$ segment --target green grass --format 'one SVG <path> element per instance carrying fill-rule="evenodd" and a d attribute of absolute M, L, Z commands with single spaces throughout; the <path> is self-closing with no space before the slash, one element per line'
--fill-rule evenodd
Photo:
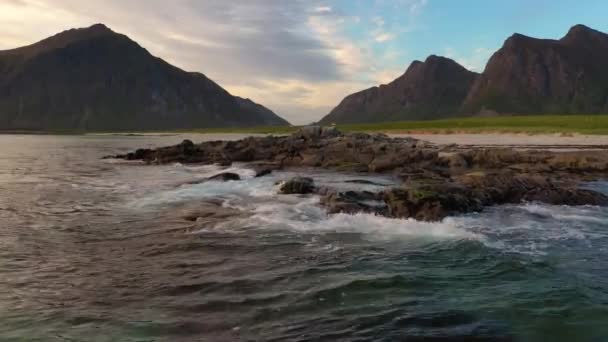
<path fill-rule="evenodd" d="M 401 133 L 441 133 L 445 134 L 454 133 L 516 133 L 539 134 L 585 134 L 608 135 L 608 115 L 538 115 L 536 116 L 513 116 L 464 118 L 421 121 L 410 121 L 388 122 L 368 124 L 359 124 L 337 125 L 338 129 L 347 132 L 378 132 Z M 121 132 L 125 133 L 229 133 L 252 134 L 256 133 L 265 134 L 289 134 L 300 128 L 299 126 L 267 126 L 265 127 L 233 128 L 209 128 L 197 129 Z M 85 133 L 80 131 L 66 131 L 45 132 L 49 134 L 80 134 Z M 122 133 L 120 132 L 89 132 L 93 133 Z"/>
<path fill-rule="evenodd" d="M 406 121 L 365 124 L 358 124 L 336 125 L 339 130 L 347 132 L 372 132 L 413 133 L 441 133 L 445 134 L 456 133 L 516 133 L 539 134 L 551 134 L 555 133 L 564 134 L 587 134 L 608 135 L 608 115 L 540 115 L 536 116 L 512 116 L 490 117 L 479 117 L 421 121 Z M 224 128 L 210 129 L 187 130 L 187 132 L 204 133 L 246 133 L 287 134 L 294 132 L 301 127 L 294 126 L 290 127 L 259 127 L 228 129 Z"/>
<path fill-rule="evenodd" d="M 404 133 L 441 133 L 445 134 L 456 133 L 515 133 L 538 134 L 551 134 L 555 133 L 564 134 L 591 134 L 608 135 L 608 115 L 536 115 L 534 116 L 505 116 L 486 118 L 467 118 L 421 121 L 402 121 L 365 124 L 337 125 L 338 129 L 344 132 L 381 132 Z M 188 132 L 205 133 L 253 133 L 286 134 L 296 131 L 299 127 L 293 126 L 291 127 L 256 127 L 240 129 L 212 129 L 190 130 Z"/>
<path fill-rule="evenodd" d="M 587 134 L 608 135 L 608 115 L 539 115 L 535 116 L 520 116 L 478 117 L 420 121 L 407 121 L 359 124 L 336 125 L 339 130 L 347 132 L 373 132 L 450 134 L 451 133 L 516 133 L 539 134 L 551 134 L 555 133 L 564 134 Z M 251 134 L 255 133 L 270 134 L 289 134 L 300 128 L 300 126 L 282 127 L 270 126 L 268 127 L 234 128 L 214 128 L 171 131 L 178 133 L 234 133 Z"/>
<path fill-rule="evenodd" d="M 573 133 L 608 135 L 608 115 L 540 115 L 538 116 L 520 116 L 480 117 L 424 121 L 407 121 L 366 124 L 338 125 L 339 129 L 346 131 L 391 132 L 407 132 L 414 133 L 418 132 L 431 133 L 482 133 L 489 132 L 512 133 L 547 134 L 554 133 L 575 134 Z"/>

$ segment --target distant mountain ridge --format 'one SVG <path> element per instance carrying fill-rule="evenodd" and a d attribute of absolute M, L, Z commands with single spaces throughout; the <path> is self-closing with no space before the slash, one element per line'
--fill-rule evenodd
<path fill-rule="evenodd" d="M 342 103 L 320 122 L 325 123 L 349 123 L 379 121 L 393 121 L 398 120 L 405 116 L 411 119 L 424 119 L 424 115 L 431 115 L 435 117 L 447 117 L 457 112 L 473 83 L 480 74 L 469 71 L 451 59 L 432 55 L 423 62 L 419 61 L 414 61 L 404 74 L 389 84 L 371 88 L 351 95 L 345 98 Z"/>
<path fill-rule="evenodd" d="M 454 116 L 531 114 L 579 114 L 608 113 L 608 34 L 577 24 L 560 40 L 538 39 L 516 34 L 507 39 L 502 47 L 490 58 L 484 71 L 480 74 L 471 73 L 450 59 L 444 59 L 443 64 L 451 67 L 430 77 L 415 77 L 411 70 L 421 68 L 429 70 L 437 70 L 430 62 L 440 57 L 432 56 L 423 63 L 415 60 L 404 75 L 387 85 L 372 88 L 348 96 L 320 122 L 325 123 L 355 123 L 409 120 L 436 119 Z"/>
<path fill-rule="evenodd" d="M 481 110 L 491 110 L 501 113 L 528 114 L 577 114 L 608 113 L 608 35 L 582 25 L 576 25 L 560 40 L 539 39 L 516 34 L 507 39 L 502 47 L 490 59 L 482 75 L 473 86 L 463 105 L 463 111 L 475 113 Z"/>
<path fill-rule="evenodd" d="M 154 56 L 126 36 L 116 33 L 101 23 L 88 28 L 68 30 L 34 44 L 11 50 L 0 51 L 0 129 L 47 130 L 146 130 L 218 127 L 238 127 L 272 125 L 289 125 L 286 121 L 268 109 L 248 99 L 233 96 L 203 74 L 183 71 Z"/>

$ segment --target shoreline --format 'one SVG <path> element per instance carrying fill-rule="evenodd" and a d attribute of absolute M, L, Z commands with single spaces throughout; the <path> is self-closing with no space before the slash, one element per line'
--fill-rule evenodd
<path fill-rule="evenodd" d="M 184 140 L 181 144 L 153 149 L 141 148 L 127 154 L 111 155 L 104 158 L 138 161 L 153 165 L 178 163 L 183 164 L 213 164 L 228 167 L 235 163 L 247 163 L 259 178 L 274 172 L 291 168 L 311 167 L 342 172 L 352 172 L 362 174 L 390 174 L 400 179 L 401 185 L 382 192 L 351 191 L 341 192 L 336 189 L 316 186 L 313 178 L 297 177 L 287 182 L 281 187 L 280 194 L 317 194 L 321 196 L 321 205 L 327 208 L 328 213 L 369 213 L 392 218 L 414 219 L 420 221 L 439 221 L 451 215 L 480 211 L 489 206 L 512 203 L 538 202 L 557 205 L 591 205 L 608 206 L 608 195 L 580 188 L 581 183 L 607 178 L 608 172 L 608 156 L 603 150 L 595 151 L 553 152 L 550 148 L 530 150 L 519 148 L 490 148 L 451 144 L 439 144 L 407 136 L 393 137 L 383 134 L 343 133 L 336 129 L 310 126 L 291 135 L 250 137 L 239 140 L 214 140 L 196 144 L 190 140 Z M 223 180 L 227 181 L 240 180 L 239 176 L 228 171 L 201 181 Z"/>
<path fill-rule="evenodd" d="M 408 132 L 388 130 L 389 131 L 360 131 L 367 134 L 382 133 L 394 138 L 412 138 L 439 145 L 457 145 L 464 148 L 483 147 L 537 149 L 550 149 L 561 150 L 566 149 L 581 150 L 595 149 L 602 150 L 608 150 L 608 135 L 591 134 L 539 133 L 535 134 L 525 133 L 514 133 L 485 131 L 481 132 L 451 132 L 447 133 L 427 131 L 416 131 Z M 290 134 L 286 133 L 277 134 L 258 132 L 243 132 L 227 130 L 223 132 L 219 131 L 202 132 L 198 131 L 184 131 L 174 132 L 170 131 L 148 132 L 62 132 L 40 131 L 0 131 L 0 135 L 19 135 L 98 136 L 105 137 L 109 136 L 134 137 L 159 136 L 173 136 L 177 137 L 187 135 L 216 136 L 221 140 L 223 136 L 246 137 L 251 136 L 256 137 L 271 136 L 285 136 Z"/>

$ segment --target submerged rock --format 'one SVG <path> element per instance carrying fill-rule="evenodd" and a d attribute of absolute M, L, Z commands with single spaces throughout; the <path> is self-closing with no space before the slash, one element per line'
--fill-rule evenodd
<path fill-rule="evenodd" d="M 329 214 L 340 213 L 354 214 L 359 213 L 371 213 L 384 216 L 387 216 L 387 206 L 383 199 L 381 194 L 367 191 L 357 192 L 359 191 L 348 191 L 344 192 L 329 192 L 322 196 L 321 203 L 327 210 Z"/>
<path fill-rule="evenodd" d="M 303 177 L 295 177 L 283 183 L 280 188 L 280 194 L 306 194 L 315 193 L 316 189 L 313 178 Z"/>
<path fill-rule="evenodd" d="M 236 181 L 241 180 L 240 176 L 237 174 L 229 172 L 225 172 L 213 176 L 208 178 L 207 180 L 214 181 Z"/>

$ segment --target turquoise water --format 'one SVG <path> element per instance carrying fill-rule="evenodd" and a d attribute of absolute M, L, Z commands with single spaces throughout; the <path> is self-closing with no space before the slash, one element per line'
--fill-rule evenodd
<path fill-rule="evenodd" d="M 217 166 L 146 166 L 99 159 L 104 155 L 180 142 L 183 136 L 0 136 L 0 295 L 0 341 L 389 341 L 399 340 L 462 341 L 604 341 L 608 339 L 608 216 L 607 208 L 550 206 L 532 203 L 491 208 L 482 213 L 449 218 L 440 223 L 424 223 L 362 215 L 327 215 L 318 205 L 318 197 L 276 196 L 276 182 L 298 174 L 311 175 L 320 184 L 347 189 L 356 185 L 346 181 L 367 177 L 310 170 L 293 170 L 254 180 L 251 171 L 237 165 L 230 169 L 245 178 L 241 182 L 190 184 L 183 183 L 222 171 Z M 182 211 L 210 199 L 222 201 L 227 206 L 241 213 L 222 221 L 194 226 L 180 218 Z M 371 176 L 370 190 L 379 190 L 396 182 L 389 176 Z M 606 182 L 588 185 L 606 192 Z"/>

